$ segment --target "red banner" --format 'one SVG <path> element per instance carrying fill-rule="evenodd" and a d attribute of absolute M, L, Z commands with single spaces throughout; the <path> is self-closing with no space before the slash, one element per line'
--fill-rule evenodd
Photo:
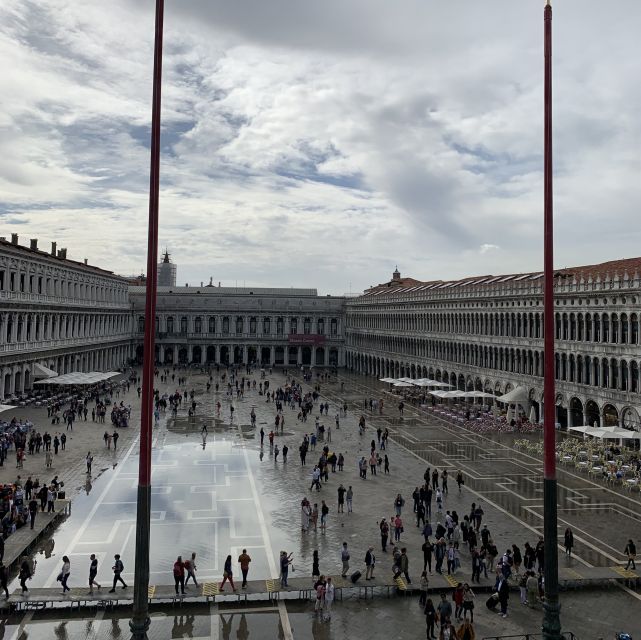
<path fill-rule="evenodd" d="M 325 344 L 326 336 L 317 334 L 288 334 L 288 340 L 289 344 L 295 345 L 312 346 L 320 346 Z"/>

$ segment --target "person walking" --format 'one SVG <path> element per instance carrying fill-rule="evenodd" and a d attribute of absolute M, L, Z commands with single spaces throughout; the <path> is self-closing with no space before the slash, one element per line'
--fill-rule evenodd
<path fill-rule="evenodd" d="M 87 474 L 91 476 L 92 469 L 93 455 L 92 457 L 90 450 L 87 454 L 86 459 Z"/>
<path fill-rule="evenodd" d="M 28 506 L 30 517 L 30 529 L 33 530 L 35 524 L 36 518 L 38 511 L 38 502 L 34 496 L 29 502 Z"/>
<path fill-rule="evenodd" d="M 344 504 L 345 494 L 347 490 L 344 487 L 341 482 L 337 490 L 338 498 L 338 504 L 337 513 L 344 513 Z"/>
<path fill-rule="evenodd" d="M 564 538 L 564 545 L 567 557 L 571 557 L 572 551 L 574 544 L 573 538 L 573 534 L 572 530 L 568 527 L 565 531 Z"/>
<path fill-rule="evenodd" d="M 319 561 L 319 554 L 318 550 L 313 550 L 312 576 L 313 580 L 317 580 L 320 576 Z"/>
<path fill-rule="evenodd" d="M 232 563 L 232 556 L 228 555 L 226 559 L 224 564 L 223 579 L 220 585 L 219 589 L 221 593 L 224 591 L 224 585 L 228 580 L 234 592 L 238 591 L 236 590 L 233 580 Z"/>
<path fill-rule="evenodd" d="M 101 589 L 101 584 L 96 582 L 96 578 L 98 570 L 98 561 L 95 554 L 91 554 L 90 558 L 89 579 L 88 577 L 89 591 L 89 595 L 93 595 L 93 587 L 94 585 Z"/>
<path fill-rule="evenodd" d="M 187 584 L 190 577 L 197 588 L 199 586 L 195 576 L 196 570 L 195 557 L 196 559 L 196 553 L 192 551 L 191 558 L 184 561 L 184 567 L 187 574 L 184 584 L 187 589 Z"/>
<path fill-rule="evenodd" d="M 23 596 L 28 595 L 29 591 L 26 585 L 26 581 L 31 579 L 32 573 L 31 566 L 27 557 L 25 557 L 21 563 L 19 573 L 19 577 L 22 594 Z"/>
<path fill-rule="evenodd" d="M 352 513 L 353 497 L 353 492 L 352 487 L 353 486 L 349 485 L 346 494 L 346 501 L 348 513 Z"/>
<path fill-rule="evenodd" d="M 59 575 L 59 579 L 61 583 L 63 591 L 61 592 L 64 594 L 71 589 L 67 586 L 67 582 L 70 574 L 70 562 L 69 557 L 65 555 L 62 559 L 63 563 L 61 571 Z"/>
<path fill-rule="evenodd" d="M 396 516 L 401 516 L 402 512 L 402 507 L 404 506 L 405 502 L 400 493 L 398 493 L 396 499 L 395 497 L 394 504 L 395 512 Z"/>
<path fill-rule="evenodd" d="M 374 579 L 374 574 L 375 560 L 374 549 L 371 545 L 367 550 L 365 557 L 366 571 L 366 575 L 365 579 L 368 580 Z"/>
<path fill-rule="evenodd" d="M 419 605 L 424 607 L 426 603 L 427 596 L 429 584 L 429 579 L 428 579 L 426 571 L 423 571 L 420 578 L 420 588 Z"/>
<path fill-rule="evenodd" d="M 8 576 L 7 567 L 0 560 L 0 589 L 4 591 L 6 599 L 10 598 L 9 597 L 8 584 Z"/>
<path fill-rule="evenodd" d="M 173 566 L 173 573 L 175 584 L 175 592 L 177 596 L 179 593 L 179 587 L 180 585 L 181 594 L 184 595 L 185 593 L 185 565 L 182 559 L 182 556 L 178 556 Z"/>
<path fill-rule="evenodd" d="M 403 533 L 403 523 L 401 518 L 398 514 L 394 519 L 394 542 L 400 542 L 401 533 Z"/>
<path fill-rule="evenodd" d="M 321 532 L 325 534 L 329 511 L 329 507 L 328 507 L 323 499 L 321 502 Z"/>
<path fill-rule="evenodd" d="M 114 557 L 115 562 L 112 568 L 114 575 L 112 588 L 108 593 L 114 593 L 118 582 L 122 582 L 122 588 L 126 589 L 128 585 L 124 581 L 121 576 L 121 575 L 124 570 L 124 565 L 121 559 L 120 554 L 115 554 Z"/>
<path fill-rule="evenodd" d="M 325 612 L 325 620 L 331 620 L 331 612 L 332 604 L 335 598 L 335 588 L 332 582 L 332 578 L 328 577 L 326 581 L 325 588 L 324 598 Z"/>
<path fill-rule="evenodd" d="M 343 542 L 342 547 L 341 554 L 342 570 L 341 577 L 345 578 L 349 569 L 349 564 L 350 556 L 348 548 L 347 542 Z"/>
<path fill-rule="evenodd" d="M 251 557 L 247 554 L 247 550 L 244 548 L 238 558 L 238 562 L 240 565 L 242 577 L 242 583 L 241 588 L 247 588 L 247 577 L 249 568 L 249 564 L 251 561 Z"/>
<path fill-rule="evenodd" d="M 411 580 L 408 572 L 409 564 L 409 559 L 407 555 L 407 552 L 406 548 L 402 548 L 401 553 L 399 565 L 400 570 L 404 576 L 408 584 L 411 584 Z"/>
<path fill-rule="evenodd" d="M 475 595 L 468 583 L 464 583 L 463 588 L 463 602 L 462 607 L 464 620 L 467 620 L 467 615 L 469 611 L 470 614 L 470 622 L 473 623 L 474 621 L 474 603 Z"/>
<path fill-rule="evenodd" d="M 627 556 L 628 560 L 625 569 L 627 570 L 631 567 L 634 571 L 636 568 L 635 562 L 636 556 L 636 548 L 635 544 L 632 539 L 629 539 L 627 544 L 624 550 L 624 554 Z"/>
<path fill-rule="evenodd" d="M 457 471 L 456 481 L 458 486 L 459 494 L 461 493 L 462 489 L 462 485 L 464 485 L 464 479 L 463 474 L 461 470 Z"/>
<path fill-rule="evenodd" d="M 436 636 L 434 635 L 435 625 L 437 618 L 437 614 L 432 601 L 429 597 L 426 601 L 425 606 L 423 611 L 426 618 L 426 636 L 427 640 L 436 640 Z"/>
<path fill-rule="evenodd" d="M 381 537 L 381 546 L 383 552 L 387 552 L 387 543 L 389 535 L 389 525 L 384 517 L 379 524 L 380 533 Z"/>
<path fill-rule="evenodd" d="M 432 564 L 433 544 L 427 538 L 422 545 L 422 547 L 424 564 L 423 571 L 429 570 L 429 573 L 432 574 Z"/>

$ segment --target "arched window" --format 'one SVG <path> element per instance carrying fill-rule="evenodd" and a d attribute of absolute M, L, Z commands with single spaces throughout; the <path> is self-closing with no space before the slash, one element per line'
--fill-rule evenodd
<path fill-rule="evenodd" d="M 613 314 L 611 321 L 611 340 L 614 344 L 619 342 L 619 320 L 617 314 Z"/>
<path fill-rule="evenodd" d="M 180 333 L 182 334 L 186 334 L 188 329 L 188 320 L 186 316 L 182 316 L 180 322 Z"/>
<path fill-rule="evenodd" d="M 602 314 L 602 342 L 610 342 L 610 323 L 608 314 Z"/>
<path fill-rule="evenodd" d="M 167 331 L 170 335 L 174 333 L 174 317 L 170 315 L 167 319 Z"/>
<path fill-rule="evenodd" d="M 139 316 L 138 319 L 138 332 L 140 333 L 144 333 L 144 316 Z"/>
<path fill-rule="evenodd" d="M 621 344 L 627 344 L 629 340 L 629 322 L 627 314 L 621 314 L 620 320 L 621 328 Z"/>
<path fill-rule="evenodd" d="M 213 334 L 216 332 L 216 318 L 212 316 L 210 316 L 208 320 L 208 333 Z"/>
<path fill-rule="evenodd" d="M 196 317 L 194 321 L 194 331 L 197 335 L 202 333 L 202 318 L 200 317 Z"/>

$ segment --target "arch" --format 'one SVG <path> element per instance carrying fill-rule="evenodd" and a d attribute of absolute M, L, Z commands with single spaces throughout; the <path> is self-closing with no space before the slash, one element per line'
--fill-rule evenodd
<path fill-rule="evenodd" d="M 199 345 L 195 345 L 192 350 L 192 362 L 195 363 L 200 364 L 202 361 L 202 347 Z"/>
<path fill-rule="evenodd" d="M 325 349 L 322 347 L 317 347 L 315 351 L 315 364 L 319 366 L 324 366 L 325 364 Z"/>
<path fill-rule="evenodd" d="M 598 406 L 596 402 L 592 400 L 588 400 L 585 405 L 584 415 L 586 423 L 590 426 L 601 426 L 601 420 L 600 411 Z"/>
<path fill-rule="evenodd" d="M 186 364 L 188 361 L 188 351 L 186 347 L 181 347 L 178 352 L 178 362 L 182 364 Z"/>
<path fill-rule="evenodd" d="M 579 398 L 573 397 L 570 401 L 570 426 L 580 426 L 584 425 L 584 421 L 583 404 Z"/>
<path fill-rule="evenodd" d="M 206 362 L 209 363 L 214 363 L 215 361 L 215 353 L 216 351 L 215 346 L 209 346 L 207 347 L 206 352 Z"/>
<path fill-rule="evenodd" d="M 641 430 L 639 414 L 635 408 L 631 407 L 626 407 L 622 412 L 622 424 L 624 428 L 636 431 L 640 431 Z"/>
<path fill-rule="evenodd" d="M 605 427 L 619 426 L 619 413 L 616 407 L 613 404 L 609 403 L 604 405 L 603 410 L 603 419 Z"/>
<path fill-rule="evenodd" d="M 302 364 L 306 366 L 310 366 L 311 365 L 311 361 L 312 351 L 310 347 L 307 346 L 302 348 Z"/>
<path fill-rule="evenodd" d="M 494 386 L 494 391 L 496 395 L 503 395 L 502 392 L 502 385 L 500 381 L 497 381 Z"/>

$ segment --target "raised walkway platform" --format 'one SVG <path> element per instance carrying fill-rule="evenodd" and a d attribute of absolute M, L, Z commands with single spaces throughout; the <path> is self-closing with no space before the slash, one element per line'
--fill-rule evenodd
<path fill-rule="evenodd" d="M 174 585 L 150 585 L 148 593 L 150 604 L 170 603 L 176 605 L 192 603 L 213 602 L 218 600 L 257 601 L 263 600 L 276 601 L 280 599 L 309 600 L 315 597 L 311 578 L 289 578 L 287 587 L 281 588 L 279 579 L 249 581 L 246 589 L 238 587 L 235 593 L 227 584 L 224 591 L 220 591 L 218 582 L 207 582 L 197 585 L 190 585 L 185 594 L 176 594 Z M 19 610 L 35 610 L 64 605 L 74 608 L 109 608 L 133 603 L 133 586 L 124 589 L 119 586 L 114 594 L 109 593 L 109 584 L 95 590 L 92 596 L 86 587 L 74 587 L 64 596 L 59 588 L 33 588 L 24 597 L 17 588 L 8 599 L 0 602 L 0 608 L 11 608 Z M 367 581 L 363 578 L 356 583 L 338 576 L 331 576 L 336 590 L 336 600 L 342 600 L 344 596 L 366 599 L 380 596 L 405 595 L 419 591 L 418 578 L 410 584 L 400 577 L 396 580 L 377 578 Z M 590 567 L 580 566 L 576 568 L 563 567 L 559 571 L 560 588 L 571 589 L 598 585 L 614 581 L 641 584 L 641 572 L 626 570 L 622 566 L 606 567 Z M 448 576 L 435 573 L 429 576 L 429 593 L 436 593 L 454 588 L 459 583 L 470 579 L 462 574 Z M 480 593 L 493 591 L 493 581 L 472 585 L 475 592 Z M 511 588 L 517 589 L 515 580 Z"/>

